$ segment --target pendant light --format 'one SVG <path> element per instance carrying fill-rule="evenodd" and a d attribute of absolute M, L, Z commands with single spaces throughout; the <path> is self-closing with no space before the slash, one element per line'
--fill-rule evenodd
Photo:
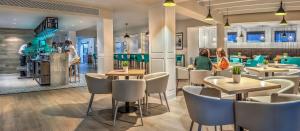
<path fill-rule="evenodd" d="M 126 32 L 125 33 L 124 38 L 130 38 L 130 36 L 127 32 L 128 28 L 128 23 L 125 23 L 126 28 Z"/>
<path fill-rule="evenodd" d="M 206 16 L 205 20 L 212 21 L 210 20 L 214 20 L 211 14 L 211 5 L 210 0 L 209 1 L 209 10 L 207 11 L 209 11 L 207 16 Z"/>
<path fill-rule="evenodd" d="M 280 25 L 288 25 L 287 21 L 285 20 L 285 16 L 283 16 L 283 18 L 280 23 Z"/>
<path fill-rule="evenodd" d="M 229 21 L 228 18 L 228 7 L 227 9 L 226 22 L 224 26 L 226 27 L 230 27 Z"/>
<path fill-rule="evenodd" d="M 286 31 L 284 31 L 282 35 L 282 37 L 285 37 L 283 38 L 287 37 Z"/>
<path fill-rule="evenodd" d="M 277 11 L 275 14 L 275 15 L 280 16 L 285 16 L 287 14 L 284 9 L 283 7 L 283 3 L 282 0 L 281 0 L 279 9 Z"/>
<path fill-rule="evenodd" d="M 262 34 L 260 38 L 261 41 L 265 41 L 265 36 Z M 263 32 L 264 32 L 263 24 L 261 27 Z"/>
<path fill-rule="evenodd" d="M 165 2 L 163 4 L 164 7 L 172 7 L 176 6 L 176 2 L 175 4 L 174 0 L 165 0 Z"/>

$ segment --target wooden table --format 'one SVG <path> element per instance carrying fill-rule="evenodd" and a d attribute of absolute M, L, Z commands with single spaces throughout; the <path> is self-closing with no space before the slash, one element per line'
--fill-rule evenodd
<path fill-rule="evenodd" d="M 143 78 L 144 74 L 145 74 L 145 70 L 135 69 L 131 69 L 133 70 L 128 70 L 128 72 L 126 72 L 122 70 L 113 70 L 105 74 L 105 75 L 113 78 L 121 76 L 125 76 L 125 79 L 129 80 L 129 76 L 137 76 L 139 78 Z M 124 113 L 129 113 L 134 112 L 138 109 L 129 105 L 131 104 L 128 102 L 126 102 L 125 105 L 125 107 L 120 107 L 118 110 L 119 112 Z"/>
<path fill-rule="evenodd" d="M 269 63 L 268 66 L 271 67 L 279 68 L 280 67 L 297 67 L 297 65 L 293 64 L 289 64 L 275 63 Z"/>
<path fill-rule="evenodd" d="M 226 78 L 216 79 L 210 79 L 204 80 L 204 84 L 208 85 L 221 91 L 228 94 L 236 94 L 236 98 L 237 100 L 241 100 L 243 99 L 242 96 L 243 94 L 247 96 L 248 92 L 260 91 L 274 89 L 282 87 L 280 86 L 282 85 L 278 84 L 267 82 L 261 80 L 251 79 L 253 78 L 242 77 L 240 83 L 234 83 L 232 78 L 224 77 Z"/>
<path fill-rule="evenodd" d="M 265 73 L 266 78 L 268 75 L 269 77 L 269 73 L 272 73 L 272 76 L 274 76 L 274 72 L 289 72 L 289 69 L 281 68 L 267 67 L 268 68 L 258 67 L 247 67 L 247 70 L 249 70 L 259 73 Z"/>

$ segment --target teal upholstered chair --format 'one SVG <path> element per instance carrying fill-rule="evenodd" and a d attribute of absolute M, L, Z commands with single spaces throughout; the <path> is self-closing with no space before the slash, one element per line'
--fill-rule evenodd
<path fill-rule="evenodd" d="M 294 64 L 300 66 L 300 57 L 287 57 L 282 59 L 281 58 L 281 63 L 286 64 Z"/>
<path fill-rule="evenodd" d="M 130 66 L 131 68 L 135 68 L 134 64 L 135 66 L 135 54 L 130 54 L 129 56 Z"/>
<path fill-rule="evenodd" d="M 256 56 L 253 60 L 249 59 L 247 61 L 245 65 L 247 66 L 245 67 L 255 67 L 259 64 L 262 64 L 264 60 L 264 56 L 260 55 Z"/>
<path fill-rule="evenodd" d="M 114 69 L 118 68 L 119 67 L 118 56 L 119 55 L 115 54 L 113 56 L 114 65 Z"/>
<path fill-rule="evenodd" d="M 144 54 L 144 59 L 143 59 L 145 66 L 146 73 L 148 73 L 149 69 L 149 64 L 150 58 L 149 54 Z"/>
<path fill-rule="evenodd" d="M 184 66 L 184 56 L 185 55 L 180 54 L 176 55 L 176 66 Z"/>
<path fill-rule="evenodd" d="M 122 54 L 122 61 L 129 61 L 128 54 Z"/>
<path fill-rule="evenodd" d="M 137 54 L 135 55 L 136 59 L 135 57 L 136 67 L 141 68 L 141 67 L 143 64 L 143 58 L 142 54 Z"/>
<path fill-rule="evenodd" d="M 230 62 L 233 63 L 242 63 L 242 59 L 237 57 L 231 56 L 230 57 Z"/>

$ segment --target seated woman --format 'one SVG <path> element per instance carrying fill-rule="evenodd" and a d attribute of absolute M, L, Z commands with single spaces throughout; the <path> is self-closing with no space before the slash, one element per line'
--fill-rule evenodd
<path fill-rule="evenodd" d="M 230 64 L 229 61 L 226 56 L 225 50 L 222 48 L 218 48 L 216 52 L 216 54 L 219 59 L 218 58 L 218 63 L 214 65 L 214 69 L 217 70 L 224 70 L 228 69 Z"/>
<path fill-rule="evenodd" d="M 210 54 L 208 49 L 201 49 L 198 57 L 195 58 L 194 66 L 196 70 L 211 70 L 212 68 L 212 63 L 210 59 L 209 58 Z"/>

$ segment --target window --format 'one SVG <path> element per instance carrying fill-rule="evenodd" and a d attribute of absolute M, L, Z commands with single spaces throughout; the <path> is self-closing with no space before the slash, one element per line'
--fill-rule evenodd
<path fill-rule="evenodd" d="M 275 42 L 296 42 L 296 31 L 275 31 Z"/>
<path fill-rule="evenodd" d="M 247 32 L 247 42 L 251 42 L 249 43 L 254 42 L 265 42 L 265 32 L 263 31 L 253 31 L 251 32 Z"/>
<path fill-rule="evenodd" d="M 237 32 L 228 32 L 227 35 L 227 41 L 231 43 L 236 43 L 237 41 Z"/>

